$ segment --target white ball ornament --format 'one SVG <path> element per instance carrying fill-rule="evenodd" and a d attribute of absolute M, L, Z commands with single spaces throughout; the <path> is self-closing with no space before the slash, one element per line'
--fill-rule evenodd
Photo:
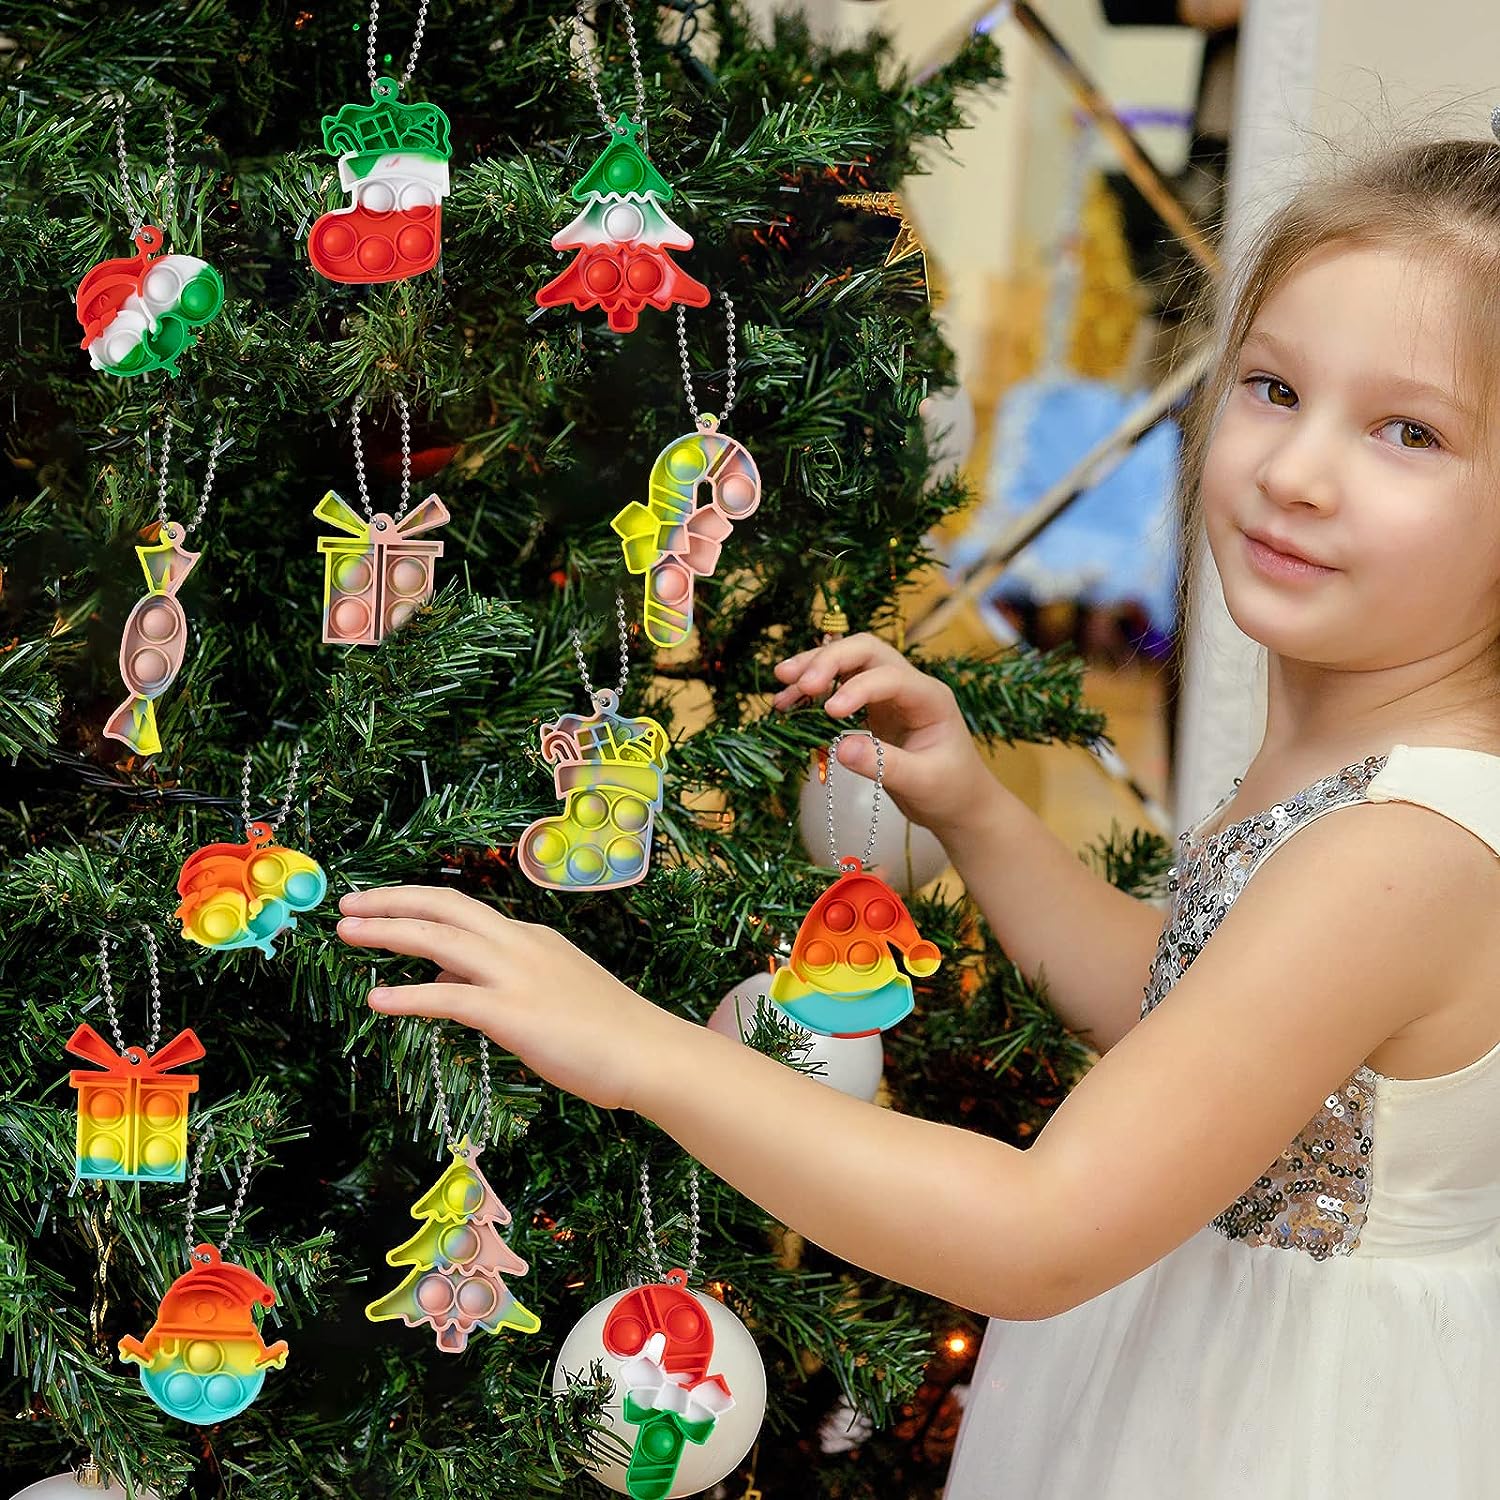
<path fill-rule="evenodd" d="M 949 865 L 948 855 L 932 831 L 908 821 L 885 789 L 881 793 L 871 871 L 905 898 L 938 877 Z M 863 856 L 868 840 L 875 788 L 873 780 L 840 763 L 832 772 L 835 833 L 840 857 Z M 809 857 L 816 863 L 835 870 L 828 838 L 828 782 L 819 772 L 817 755 L 813 757 L 799 791 L 799 831 Z M 865 731 L 845 731 L 847 738 L 870 737 Z"/>
<path fill-rule="evenodd" d="M 699 1494 L 735 1471 L 753 1445 L 763 1424 L 767 1391 L 765 1368 L 753 1338 L 738 1317 L 715 1298 L 687 1291 L 706 1315 L 714 1343 L 700 1386 L 681 1387 L 670 1372 L 684 1361 L 675 1358 L 661 1331 L 650 1334 L 639 1357 L 624 1360 L 605 1348 L 605 1324 L 618 1304 L 652 1287 L 625 1290 L 601 1301 L 584 1314 L 564 1340 L 552 1376 L 553 1393 L 563 1394 L 571 1384 L 588 1380 L 593 1363 L 598 1360 L 614 1386 L 601 1414 L 601 1421 L 627 1449 L 633 1449 L 645 1428 L 625 1419 L 623 1409 L 628 1389 L 636 1391 L 635 1400 L 656 1410 L 675 1411 L 689 1424 L 713 1415 L 713 1425 L 705 1442 L 684 1441 L 669 1490 L 651 1489 L 665 1500 Z M 628 1494 L 626 1465 L 602 1454 L 592 1457 L 589 1471 L 615 1493 Z M 722 1388 L 726 1387 L 733 1405 L 725 1405 Z"/>
<path fill-rule="evenodd" d="M 126 1500 L 128 1492 L 124 1483 L 118 1479 L 108 1480 L 85 1467 L 82 1471 L 73 1471 L 43 1479 L 15 1493 L 11 1500 L 87 1500 L 91 1497 L 103 1496 L 108 1500 Z M 133 1500 L 159 1500 L 155 1493 L 137 1485 L 133 1492 Z"/>
<path fill-rule="evenodd" d="M 875 1098 L 883 1068 L 883 1046 L 880 1034 L 852 1037 L 819 1035 L 797 1026 L 809 1044 L 805 1057 L 806 1064 L 822 1064 L 821 1070 L 809 1075 L 838 1091 L 869 1102 Z M 709 1028 L 745 1043 L 753 1033 L 758 1009 L 763 1005 L 777 1009 L 768 997 L 772 976 L 769 971 L 761 971 L 732 988 L 724 997 L 707 1024 Z M 798 1025 L 783 1011 L 781 1017 L 794 1027 Z"/>

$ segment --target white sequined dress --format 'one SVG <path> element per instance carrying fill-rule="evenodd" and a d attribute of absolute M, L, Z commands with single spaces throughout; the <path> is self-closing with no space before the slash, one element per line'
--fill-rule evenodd
<path fill-rule="evenodd" d="M 1418 1080 L 1392 1080 L 1363 1065 L 1318 1107 L 1306 1127 L 1259 1179 L 1194 1237 L 1134 1278 L 1057 1317 L 1033 1322 L 991 1321 L 979 1356 L 945 1496 L 947 1500 L 1491 1500 L 1500 1497 L 1500 1051 L 1500 1046 L 1455 1073 Z M 1402 745 L 1318 782 L 1282 804 L 1207 836 L 1182 835 L 1167 913 L 1141 1015 L 1162 1003 L 1261 862 L 1300 828 L 1330 812 L 1369 802 L 1397 800 L 1427 806 L 1467 828 L 1500 854 L 1500 757 L 1469 750 Z M 1265 982 L 1276 982 L 1276 953 L 1265 953 Z"/>

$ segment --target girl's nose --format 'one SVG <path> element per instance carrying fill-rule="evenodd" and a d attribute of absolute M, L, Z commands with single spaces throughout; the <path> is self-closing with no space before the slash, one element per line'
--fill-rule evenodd
<path fill-rule="evenodd" d="M 1306 420 L 1287 426 L 1263 456 L 1257 474 L 1258 487 L 1274 504 L 1284 507 L 1306 506 L 1321 510 L 1331 509 L 1337 501 L 1336 467 L 1331 439 Z"/>

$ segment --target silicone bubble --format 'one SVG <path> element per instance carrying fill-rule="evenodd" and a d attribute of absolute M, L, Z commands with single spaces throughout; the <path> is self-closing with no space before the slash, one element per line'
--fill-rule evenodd
<path fill-rule="evenodd" d="M 735 522 L 745 519 L 759 507 L 762 491 L 758 467 L 744 446 L 717 429 L 717 419 L 705 415 L 696 432 L 672 440 L 657 457 L 650 474 L 647 503 L 630 502 L 612 519 L 611 526 L 621 538 L 627 569 L 646 575 L 644 628 L 650 641 L 665 650 L 683 644 L 693 625 L 693 579 L 712 575 Z"/>
<path fill-rule="evenodd" d="M 880 878 L 863 872 L 859 858 L 843 858 L 839 878 L 816 901 L 799 927 L 789 964 L 774 974 L 769 995 L 803 1027 L 823 1035 L 858 1036 L 891 1028 L 912 1011 L 914 1004 L 911 979 L 897 967 L 891 948 L 898 950 L 911 974 L 923 979 L 936 971 L 941 959 L 936 945 L 922 938 L 899 895 Z"/>
<path fill-rule="evenodd" d="M 105 1070 L 101 1073 L 73 1070 L 68 1081 L 78 1092 L 76 1168 L 78 1178 L 147 1181 L 185 1181 L 189 1096 L 198 1090 L 198 1075 L 170 1075 L 171 1071 L 206 1055 L 194 1031 L 184 1030 L 151 1055 L 136 1046 L 118 1054 L 91 1026 L 81 1023 L 65 1045 L 67 1051 Z"/>
<path fill-rule="evenodd" d="M 269 824 L 251 823 L 245 844 L 214 844 L 195 852 L 185 863 L 176 885 L 181 901 L 174 915 L 183 923 L 183 937 L 202 946 L 222 950 L 252 947 L 274 957 L 274 939 L 283 931 L 296 925 L 296 914 L 314 909 L 326 895 L 327 883 L 323 870 L 306 854 L 274 844 Z"/>
<path fill-rule="evenodd" d="M 223 1260 L 213 1245 L 198 1245 L 193 1252 L 193 1268 L 173 1282 L 164 1295 L 154 1325 L 142 1341 L 128 1335 L 118 1343 L 121 1359 L 139 1365 L 142 1384 L 155 1403 L 170 1415 L 192 1424 L 207 1425 L 224 1420 L 244 1410 L 262 1389 L 267 1369 L 284 1367 L 289 1347 L 283 1339 L 267 1347 L 252 1312 L 256 1304 L 270 1309 L 277 1301 L 271 1288 L 247 1268 Z"/>

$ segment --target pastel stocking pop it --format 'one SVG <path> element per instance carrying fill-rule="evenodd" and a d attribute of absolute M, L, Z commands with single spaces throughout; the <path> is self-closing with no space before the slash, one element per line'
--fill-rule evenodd
<path fill-rule="evenodd" d="M 171 1284 L 163 1297 L 156 1321 L 143 1341 L 128 1335 L 118 1343 L 121 1360 L 139 1365 L 142 1385 L 155 1403 L 173 1417 L 202 1426 L 218 1422 L 242 1412 L 261 1391 L 267 1369 L 284 1367 L 289 1347 L 283 1339 L 267 1347 L 252 1314 L 254 1306 L 273 1307 L 277 1299 L 271 1288 L 246 1267 L 223 1261 L 217 1248 L 203 1243 L 193 1250 L 193 1267 Z"/>
<path fill-rule="evenodd" d="M 648 638 L 661 649 L 678 646 L 686 639 L 692 627 L 694 578 L 712 575 L 734 523 L 752 515 L 761 501 L 761 481 L 756 463 L 743 445 L 719 431 L 717 418 L 706 414 L 698 419 L 698 431 L 675 439 L 659 455 L 650 473 L 648 503 L 629 502 L 610 523 L 621 538 L 626 564 L 631 573 L 646 573 L 645 628 Z M 700 504 L 700 494 L 706 487 L 708 499 Z"/>
<path fill-rule="evenodd" d="M 120 645 L 120 674 L 131 694 L 112 714 L 103 731 L 106 736 L 123 741 L 139 754 L 155 754 L 161 750 L 154 705 L 176 678 L 186 649 L 187 621 L 176 593 L 202 555 L 184 548 L 185 528 L 173 521 L 161 528 L 159 543 L 135 548 L 146 578 L 149 591 L 137 602 L 126 622 Z"/>
<path fill-rule="evenodd" d="M 441 251 L 441 204 L 449 189 L 449 122 L 442 110 L 431 104 L 407 105 L 399 102 L 400 83 L 383 76 L 372 84 L 373 105 L 348 104 L 322 121 L 324 148 L 337 157 L 341 188 L 351 197 L 348 206 L 323 214 L 314 224 L 308 238 L 309 257 L 315 269 L 330 280 L 355 284 L 394 282 L 422 274 L 437 264 Z"/>
<path fill-rule="evenodd" d="M 541 752 L 554 767 L 555 793 L 565 799 L 563 814 L 537 820 L 522 833 L 517 846 L 518 863 L 529 880 L 555 890 L 613 889 L 641 881 L 649 866 L 655 812 L 661 807 L 668 736 L 653 718 L 626 719 L 617 713 L 617 694 L 607 689 L 594 693 L 595 714 L 588 717 L 570 714 L 542 727 Z"/>
<path fill-rule="evenodd" d="M 78 1091 L 76 1171 L 80 1179 L 183 1182 L 186 1176 L 188 1099 L 198 1088 L 198 1075 L 174 1075 L 169 1071 L 202 1058 L 206 1052 L 193 1030 L 184 1030 L 152 1054 L 137 1046 L 117 1052 L 89 1025 L 81 1024 L 65 1045 L 67 1051 L 104 1069 L 103 1073 L 81 1070 L 70 1071 L 69 1084 Z"/>
<path fill-rule="evenodd" d="M 664 310 L 675 304 L 703 308 L 711 299 L 707 288 L 676 265 L 667 251 L 692 249 L 693 239 L 670 219 L 662 207 L 674 194 L 636 141 L 641 127 L 622 113 L 614 124 L 611 140 L 570 194 L 584 208 L 574 220 L 552 238 L 553 249 L 578 251 L 574 261 L 536 294 L 536 303 L 545 308 L 571 304 L 581 311 L 602 306 L 615 332 L 631 332 L 637 327 L 639 310 L 648 305 Z"/>
<path fill-rule="evenodd" d="M 541 1327 L 539 1319 L 517 1301 L 501 1277 L 526 1275 L 529 1266 L 502 1239 L 499 1230 L 511 1224 L 511 1215 L 476 1165 L 482 1149 L 466 1141 L 453 1146 L 453 1162 L 410 1212 L 424 1224 L 408 1241 L 386 1254 L 389 1265 L 412 1267 L 400 1286 L 365 1308 L 370 1321 L 400 1318 L 410 1327 L 426 1325 L 434 1330 L 439 1351 L 461 1354 L 475 1329 L 494 1334 L 505 1328 L 529 1334 Z"/>
<path fill-rule="evenodd" d="M 375 645 L 431 599 L 434 589 L 434 563 L 444 552 L 444 542 L 413 538 L 450 520 L 450 512 L 436 495 L 429 496 L 399 522 L 383 511 L 366 520 L 330 489 L 315 508 L 315 516 L 349 535 L 319 538 L 318 548 L 325 557 L 323 641 L 330 644 Z"/>
<path fill-rule="evenodd" d="M 274 957 L 274 938 L 297 922 L 294 914 L 314 909 L 326 894 L 326 876 L 309 856 L 272 843 L 273 829 L 265 822 L 250 823 L 245 844 L 213 844 L 197 851 L 184 864 L 176 888 L 182 900 L 174 915 L 183 923 L 183 937 L 204 947 L 225 950 L 254 947 Z"/>
<path fill-rule="evenodd" d="M 88 352 L 92 367 L 123 378 L 164 368 L 170 377 L 178 376 L 177 359 L 196 342 L 196 330 L 211 321 L 224 304 L 224 286 L 218 272 L 197 257 L 177 254 L 160 255 L 165 236 L 157 226 L 147 225 L 134 237 L 139 252 L 133 257 L 109 259 L 92 268 L 80 283 L 75 300 L 77 318 L 84 331 L 80 347 Z"/>
<path fill-rule="evenodd" d="M 817 900 L 799 927 L 788 966 L 775 972 L 769 995 L 801 1025 L 824 1036 L 859 1036 L 893 1027 L 913 1010 L 911 978 L 898 968 L 891 948 L 899 950 L 911 974 L 925 978 L 937 970 L 941 957 L 936 945 L 922 938 L 900 897 L 880 878 L 864 872 L 859 857 L 840 859 L 841 875 Z"/>

